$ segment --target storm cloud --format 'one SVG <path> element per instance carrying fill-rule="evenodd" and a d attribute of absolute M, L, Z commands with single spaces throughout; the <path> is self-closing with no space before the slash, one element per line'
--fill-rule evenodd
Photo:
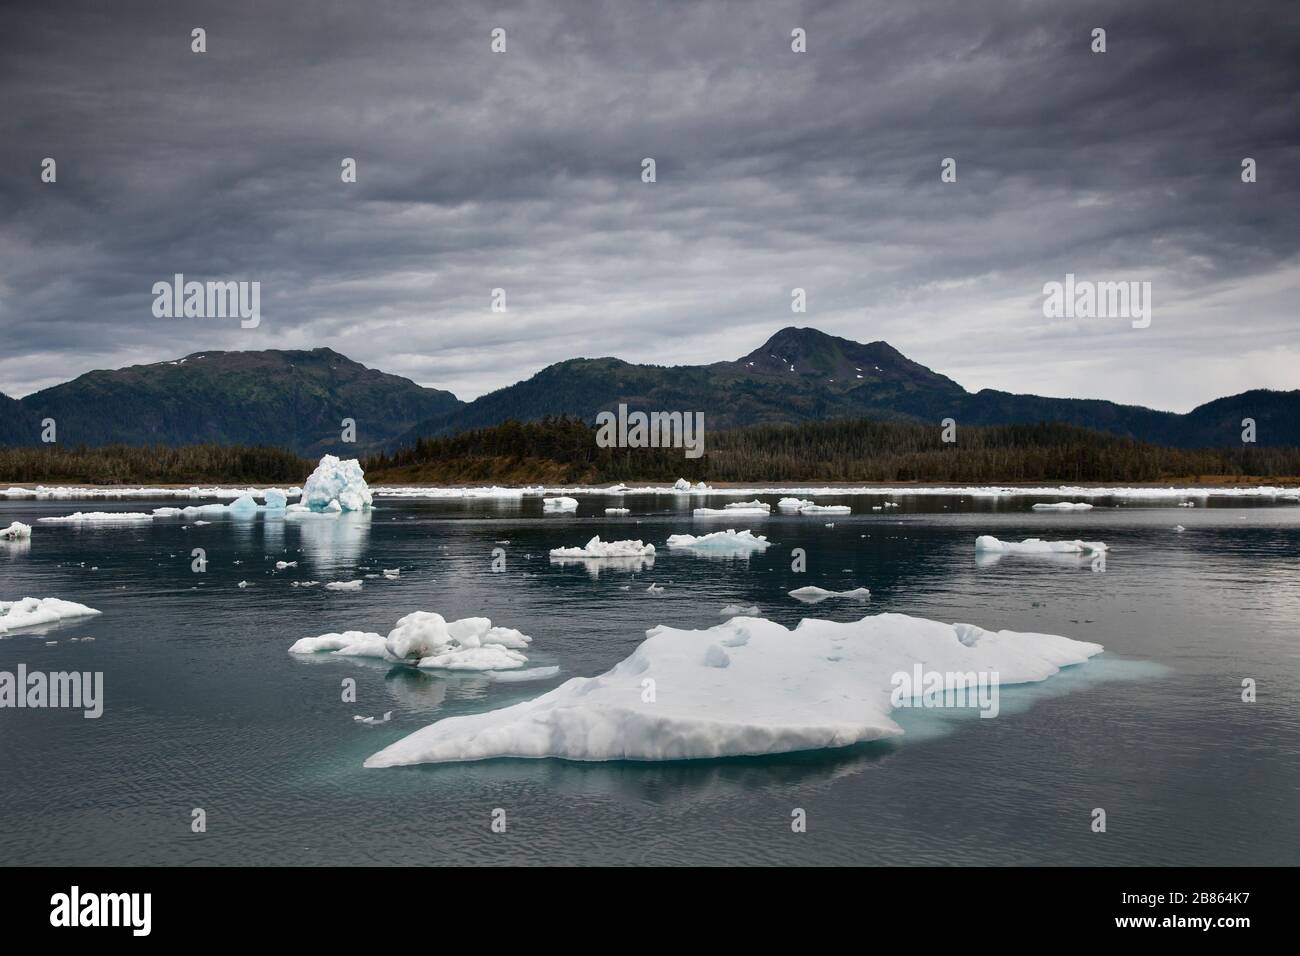
<path fill-rule="evenodd" d="M 575 355 L 679 365 L 736 358 L 791 323 L 863 341 L 880 339 L 967 386 L 1132 402 L 1175 410 L 1252 387 L 1300 388 L 1300 185 L 1300 7 L 1292 3 L 1148 2 L 671 2 L 63 3 L 8 4 L 0 42 L 0 391 L 18 396 L 95 368 L 159 361 L 202 350 L 331 347 L 361 362 L 472 398 Z M 156 319 L 150 288 L 178 272 L 193 279 L 260 281 L 262 324 L 250 330 L 229 319 Z M 1069 273 L 1085 279 L 1152 282 L 1153 322 L 1044 318 L 1042 286 Z M 790 291 L 806 289 L 808 313 L 792 315 Z M 340 181 L 343 158 L 357 160 L 357 183 Z M 943 158 L 957 160 L 957 182 L 940 182 Z M 508 312 L 490 311 L 492 289 L 506 290 Z M 57 160 L 57 182 L 41 182 L 43 158 Z M 1244 157 L 1257 161 L 1258 182 L 1242 183 Z M 791 51 L 793 29 L 807 31 L 807 53 Z M 655 158 L 657 182 L 641 182 L 644 157 Z M 191 30 L 203 28 L 208 51 L 191 52 Z M 505 29 L 506 52 L 491 51 L 492 29 Z M 1091 52 L 1096 27 L 1106 29 L 1106 53 Z"/>

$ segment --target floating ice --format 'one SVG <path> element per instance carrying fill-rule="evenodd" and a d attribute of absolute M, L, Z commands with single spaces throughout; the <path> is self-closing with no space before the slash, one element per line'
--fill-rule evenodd
<path fill-rule="evenodd" d="M 265 493 L 265 509 L 278 511 L 286 509 L 287 501 L 287 494 L 278 488 L 268 489 Z"/>
<path fill-rule="evenodd" d="M 800 508 L 799 513 L 804 514 L 850 514 L 852 510 L 850 506 L 842 505 L 820 505 L 813 503 L 809 503 Z"/>
<path fill-rule="evenodd" d="M 1078 502 L 1060 502 L 1056 503 L 1036 503 L 1032 505 L 1032 510 L 1039 511 L 1081 511 L 1092 510 L 1094 506 L 1090 503 Z"/>
<path fill-rule="evenodd" d="M 370 508 L 372 504 L 372 495 L 364 479 L 364 475 L 358 459 L 341 460 L 334 455 L 325 455 L 303 486 L 301 504 L 314 512 L 337 511 L 359 511 Z"/>
<path fill-rule="evenodd" d="M 234 515 L 245 516 L 255 515 L 260 508 L 252 496 L 247 494 L 241 496 L 227 506 L 228 511 Z"/>
<path fill-rule="evenodd" d="M 732 617 L 736 616 L 757 617 L 761 615 L 757 606 L 743 606 L 735 604 L 728 604 L 719 611 L 719 615 L 723 617 Z"/>
<path fill-rule="evenodd" d="M 275 570 L 283 570 L 290 568 L 297 567 L 297 561 L 290 562 L 282 561 L 277 561 L 275 564 Z"/>
<path fill-rule="evenodd" d="M 733 518 L 739 516 L 769 516 L 771 506 L 767 503 L 756 501 L 727 504 L 723 509 L 701 507 L 693 509 L 693 515 L 697 517 L 722 517 Z"/>
<path fill-rule="evenodd" d="M 353 720 L 366 725 L 373 725 L 387 722 L 392 719 L 393 711 L 387 711 L 379 718 L 368 716 L 354 715 Z"/>
<path fill-rule="evenodd" d="M 766 549 L 770 544 L 766 536 L 754 535 L 752 531 L 730 529 L 697 536 L 688 534 L 675 534 L 668 537 L 667 546 L 674 549 L 686 549 L 712 553 L 745 554 Z"/>
<path fill-rule="evenodd" d="M 816 603 L 834 597 L 843 597 L 858 600 L 864 600 L 870 597 L 869 589 L 862 587 L 840 592 L 829 590 L 815 586 L 805 586 L 788 592 L 789 595 L 805 603 Z"/>
<path fill-rule="evenodd" d="M 37 519 L 39 523 L 60 524 L 91 524 L 116 525 L 149 523 L 153 521 L 153 515 L 144 513 L 119 512 L 115 513 L 99 512 L 77 512 L 71 515 L 58 517 L 42 517 Z"/>
<path fill-rule="evenodd" d="M 700 632 L 657 626 L 632 654 L 605 674 L 591 678 L 574 678 L 533 700 L 485 713 L 447 718 L 413 733 L 368 758 L 366 768 L 511 757 L 583 760 L 674 760 L 780 753 L 840 747 L 903 733 L 890 715 L 893 674 L 911 671 L 919 661 L 930 671 L 997 674 L 1000 685 L 1041 681 L 1104 650 L 1100 645 L 1053 635 L 984 630 L 969 624 L 947 624 L 893 613 L 845 623 L 806 619 L 792 631 L 771 620 L 738 617 Z M 655 680 L 659 693 L 646 700 L 645 680 Z"/>
<path fill-rule="evenodd" d="M 51 624 L 64 620 L 87 616 L 100 615 L 100 611 L 78 603 L 52 598 L 39 599 L 26 597 L 20 600 L 10 602 L 0 601 L 0 636 L 25 628 Z"/>
<path fill-rule="evenodd" d="M 381 569 L 383 577 L 386 579 L 392 580 L 400 578 L 401 570 L 400 568 L 396 568 L 392 569 Z"/>
<path fill-rule="evenodd" d="M 630 509 L 626 508 L 605 508 L 605 515 L 624 515 L 630 513 Z"/>
<path fill-rule="evenodd" d="M 777 506 L 779 510 L 788 511 L 798 511 L 807 506 L 815 504 L 816 503 L 808 499 L 803 499 L 791 497 L 783 497 L 778 502 Z"/>
<path fill-rule="evenodd" d="M 517 670 L 493 671 L 487 672 L 488 678 L 493 681 L 504 682 L 520 682 L 546 679 L 557 675 L 561 669 L 557 666 L 542 666 L 544 667 L 528 668 Z"/>
<path fill-rule="evenodd" d="M 31 534 L 31 527 L 18 521 L 14 521 L 7 527 L 0 531 L 0 539 L 7 540 L 15 540 L 19 539 L 30 538 Z"/>
<path fill-rule="evenodd" d="M 530 644 L 531 638 L 514 629 L 493 626 L 488 618 L 468 618 L 447 622 L 441 615 L 431 612 L 415 612 L 402 617 L 386 638 L 370 632 L 348 632 L 298 640 L 289 650 L 293 655 L 326 652 L 341 656 L 377 657 L 385 660 L 406 662 L 425 669 L 484 671 L 520 669 L 528 660 L 521 651 Z"/>
<path fill-rule="evenodd" d="M 1063 553 L 1103 552 L 1108 550 L 1106 544 L 1099 542 L 1088 542 L 1079 540 L 1067 541 L 1048 541 L 1036 538 L 1027 539 L 1021 542 L 1004 542 L 989 534 L 977 538 L 975 547 L 977 552 L 1013 554 L 1040 554 Z"/>
<path fill-rule="evenodd" d="M 593 536 L 584 547 L 564 547 L 551 549 L 549 556 L 559 558 L 586 558 L 590 559 L 638 557 L 655 554 L 654 544 L 643 544 L 639 539 L 607 542 L 602 541 L 599 536 Z"/>
<path fill-rule="evenodd" d="M 578 502 L 575 498 L 564 496 L 559 497 L 547 498 L 543 498 L 543 507 L 544 511 L 564 512 L 575 511 L 578 507 Z"/>
<path fill-rule="evenodd" d="M 325 588 L 329 590 L 344 591 L 358 591 L 362 589 L 363 585 L 363 579 L 356 579 L 345 581 L 336 581 L 325 584 Z"/>

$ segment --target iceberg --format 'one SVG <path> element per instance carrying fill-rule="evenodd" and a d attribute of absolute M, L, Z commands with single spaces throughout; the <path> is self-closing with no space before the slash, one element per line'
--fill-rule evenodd
<path fill-rule="evenodd" d="M 811 500 L 792 497 L 785 497 L 780 499 L 777 506 L 779 510 L 810 514 L 824 513 L 845 514 L 850 514 L 852 510 L 850 506 L 840 505 L 819 505 Z"/>
<path fill-rule="evenodd" d="M 1032 505 L 1032 510 L 1039 511 L 1081 511 L 1092 510 L 1094 506 L 1090 503 L 1078 502 L 1060 502 L 1056 503 L 1036 503 Z"/>
<path fill-rule="evenodd" d="M 364 473 L 357 459 L 341 460 L 335 456 L 327 454 L 321 458 L 319 464 L 303 485 L 300 503 L 313 512 L 361 511 L 372 507 L 373 496 L 364 479 Z"/>
<path fill-rule="evenodd" d="M 770 544 L 766 536 L 755 535 L 750 531 L 729 529 L 698 536 L 687 534 L 676 534 L 669 537 L 667 543 L 668 548 L 685 549 L 707 552 L 719 552 L 743 554 L 765 550 Z"/>
<path fill-rule="evenodd" d="M 1004 542 L 989 534 L 977 538 L 975 547 L 977 552 L 1012 554 L 1053 554 L 1070 553 L 1081 554 L 1085 552 L 1104 552 L 1108 550 L 1106 544 L 1101 542 L 1088 542 L 1079 540 L 1067 541 L 1048 541 L 1036 538 L 1027 539 L 1021 542 Z"/>
<path fill-rule="evenodd" d="M 543 511 L 562 512 L 576 511 L 578 507 L 578 502 L 575 498 L 564 496 L 543 499 Z"/>
<path fill-rule="evenodd" d="M 431 612 L 414 612 L 399 619 L 394 629 L 385 637 L 369 632 L 350 631 L 300 639 L 288 649 L 291 654 L 305 655 L 326 652 L 338 656 L 372 657 L 391 662 L 405 662 L 424 669 L 475 671 L 513 670 L 522 668 L 528 659 L 521 651 L 531 643 L 531 638 L 514 629 L 493 626 L 489 619 L 480 617 L 446 621 L 441 615 Z"/>
<path fill-rule="evenodd" d="M 265 492 L 265 506 L 267 510 L 281 511 L 285 509 L 287 505 L 287 494 L 282 490 L 273 488 L 269 489 Z"/>
<path fill-rule="evenodd" d="M 31 526 L 17 521 L 14 521 L 7 527 L 0 531 L 0 540 L 13 540 L 30 538 L 31 534 Z"/>
<path fill-rule="evenodd" d="M 630 513 L 630 509 L 621 507 L 611 507 L 605 509 L 605 515 L 625 515 Z"/>
<path fill-rule="evenodd" d="M 761 615 L 758 606 L 743 606 L 735 604 L 729 604 L 720 609 L 719 616 L 726 617 L 744 616 L 749 617 L 757 617 Z"/>
<path fill-rule="evenodd" d="M 632 654 L 600 677 L 574 678 L 532 700 L 484 713 L 442 719 L 392 744 L 364 761 L 369 768 L 501 758 L 559 758 L 579 761 L 707 759 L 836 748 L 904 733 L 891 716 L 892 676 L 922 662 L 929 671 L 996 673 L 1001 685 L 1042 681 L 1103 651 L 1103 646 L 1054 635 L 985 630 L 969 624 L 949 624 L 897 614 L 882 614 L 847 623 L 805 619 L 793 631 L 766 619 L 734 618 L 705 630 L 683 630 L 662 626 L 652 628 Z M 657 694 L 646 695 L 646 686 L 657 686 Z"/>
<path fill-rule="evenodd" d="M 583 558 L 588 559 L 640 557 L 655 554 L 654 544 L 643 544 L 639 539 L 607 542 L 602 541 L 599 536 L 593 536 L 584 547 L 564 547 L 551 549 L 550 556 L 557 558 Z"/>
<path fill-rule="evenodd" d="M 8 602 L 0 601 L 0 637 L 20 629 L 56 623 L 68 619 L 98 615 L 100 611 L 78 603 L 52 598 L 39 599 L 27 597 L 20 600 Z"/>

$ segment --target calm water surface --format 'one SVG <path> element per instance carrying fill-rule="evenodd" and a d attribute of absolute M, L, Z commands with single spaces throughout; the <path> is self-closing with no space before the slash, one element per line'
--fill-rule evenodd
<path fill-rule="evenodd" d="M 872 513 L 880 498 L 817 499 L 853 505 L 856 515 L 696 520 L 689 509 L 735 499 L 627 495 L 631 516 L 605 519 L 606 497 L 583 497 L 577 516 L 542 516 L 540 501 L 378 500 L 374 513 L 326 521 L 160 519 L 144 527 L 98 528 L 36 525 L 33 518 L 82 510 L 144 511 L 181 501 L 0 501 L 0 527 L 17 518 L 35 526 L 30 546 L 0 543 L 0 599 L 54 596 L 100 608 L 102 616 L 0 639 L 0 669 L 103 671 L 106 713 L 96 721 L 71 711 L 0 710 L 0 861 L 7 864 L 456 864 L 461 863 L 1298 864 L 1300 856 L 1300 506 L 1234 501 L 1193 509 L 1101 499 L 1091 513 L 1032 513 L 1032 499 L 901 497 L 902 508 Z M 1035 687 L 1005 690 L 999 719 L 909 712 L 901 740 L 831 752 L 705 762 L 580 764 L 544 759 L 364 771 L 364 758 L 428 722 L 529 699 L 570 677 L 596 675 L 626 657 L 653 624 L 706 628 L 734 601 L 790 626 L 809 616 L 843 621 L 885 611 L 1098 641 L 1106 655 Z M 354 660 L 292 658 L 286 650 L 298 637 L 351 629 L 387 632 L 399 616 L 420 609 L 457 617 L 481 615 L 534 636 L 529 665 L 559 665 L 555 679 L 513 685 Z M 1032 536 L 1104 540 L 1112 548 L 1103 573 L 1074 558 L 976 561 L 972 541 L 981 533 L 1016 540 Z M 652 569 L 600 571 L 548 561 L 549 548 L 584 544 L 592 535 L 649 540 L 662 550 Z M 706 559 L 663 550 L 668 534 L 733 526 L 765 534 L 778 544 L 748 559 Z M 869 586 L 871 602 L 799 604 L 786 592 L 809 583 L 836 590 Z M 401 579 L 367 578 L 359 593 L 291 587 L 292 580 L 341 581 L 400 566 Z M 391 723 L 365 727 L 351 718 L 392 710 Z M 356 678 L 358 703 L 340 701 L 342 678 Z M 790 550 L 807 549 L 808 572 L 792 573 Z M 1258 702 L 1240 701 L 1244 677 L 1258 681 Z M 790 832 L 794 807 L 808 812 L 807 833 Z M 505 548 L 507 572 L 490 574 L 493 548 Z M 507 833 L 490 831 L 492 809 L 507 810 Z M 1091 833 L 1091 811 L 1106 809 L 1107 833 Z M 191 833 L 191 810 L 206 810 L 207 833 Z M 190 571 L 194 547 L 206 549 L 207 573 Z M 298 561 L 298 567 L 274 572 L 275 560 Z"/>

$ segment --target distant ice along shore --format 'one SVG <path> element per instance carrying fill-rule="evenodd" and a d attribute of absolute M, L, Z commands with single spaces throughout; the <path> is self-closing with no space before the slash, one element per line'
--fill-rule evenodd
<path fill-rule="evenodd" d="M 752 498 L 757 495 L 775 495 L 805 499 L 816 497 L 865 497 L 950 496 L 978 498 L 1030 497 L 1087 499 L 1176 500 L 1220 498 L 1272 499 L 1287 503 L 1300 503 L 1300 488 L 1275 486 L 993 486 L 910 485 L 906 486 L 751 485 L 717 488 L 700 483 L 683 488 L 671 485 L 553 486 L 369 486 L 374 498 L 485 499 L 560 498 L 582 496 L 662 495 Z M 163 487 L 85 486 L 35 486 L 30 488 L 18 486 L 0 490 L 0 497 L 50 499 L 117 498 L 169 498 L 212 499 L 265 498 L 268 491 L 281 493 L 288 499 L 301 498 L 303 489 L 241 488 L 218 486 Z M 1071 510 L 1086 510 L 1075 504 Z M 815 502 L 801 501 L 804 506 Z"/>

